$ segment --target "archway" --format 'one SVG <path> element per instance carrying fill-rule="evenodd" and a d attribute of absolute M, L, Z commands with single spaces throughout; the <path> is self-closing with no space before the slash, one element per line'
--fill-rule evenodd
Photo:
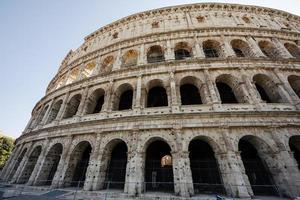
<path fill-rule="evenodd" d="M 298 58 L 300 58 L 300 51 L 299 47 L 295 44 L 289 43 L 285 43 L 284 45 L 285 47 L 293 57 Z"/>
<path fill-rule="evenodd" d="M 170 146 L 165 142 L 160 140 L 156 140 L 151 143 L 147 148 L 146 152 L 145 173 L 145 179 L 146 191 L 152 191 L 173 192 L 174 190 L 173 170 L 172 165 L 171 149 Z"/>
<path fill-rule="evenodd" d="M 105 180 L 105 185 L 104 187 L 108 189 L 123 189 L 125 184 L 126 173 L 127 159 L 127 151 L 128 151 L 126 143 L 123 141 L 119 140 L 114 142 L 106 148 L 107 153 L 106 155 L 110 157 L 108 161 L 107 159 L 108 165 Z"/>
<path fill-rule="evenodd" d="M 232 40 L 231 43 L 232 48 L 234 51 L 237 57 L 251 57 L 253 54 L 250 47 L 249 46 L 245 41 L 238 39 L 234 39 L 236 40 Z"/>
<path fill-rule="evenodd" d="M 46 123 L 50 123 L 54 120 L 55 120 L 57 116 L 63 102 L 64 101 L 60 100 L 56 102 L 52 107 L 50 112 Z"/>
<path fill-rule="evenodd" d="M 298 136 L 292 136 L 289 141 L 289 144 L 290 148 L 294 155 L 294 157 L 297 162 L 299 170 L 300 170 L 300 135 L 296 135 Z"/>
<path fill-rule="evenodd" d="M 133 49 L 129 50 L 122 56 L 122 66 L 124 67 L 128 67 L 137 65 L 138 52 L 135 50 L 131 50 Z"/>
<path fill-rule="evenodd" d="M 232 89 L 228 84 L 222 82 L 218 82 L 216 83 L 217 87 L 221 100 L 221 102 L 225 104 L 238 103 L 238 102 Z"/>
<path fill-rule="evenodd" d="M 27 183 L 36 165 L 38 159 L 40 155 L 42 148 L 41 146 L 38 146 L 34 148 L 34 149 L 31 153 L 29 157 L 23 170 L 21 173 L 22 173 L 17 182 L 18 183 L 22 184 Z"/>
<path fill-rule="evenodd" d="M 180 42 L 176 44 L 174 49 L 175 57 L 176 60 L 181 60 L 191 57 L 191 49 L 188 44 L 189 43 L 184 42 Z"/>
<path fill-rule="evenodd" d="M 194 189 L 195 194 L 203 193 L 216 194 L 224 193 L 224 190 L 216 158 L 215 159 L 214 153 L 210 145 L 206 142 L 199 139 L 195 139 L 190 142 L 189 147 L 189 151 L 190 165 L 192 174 Z"/>
<path fill-rule="evenodd" d="M 20 164 L 22 161 L 26 152 L 27 152 L 27 148 L 26 147 L 18 157 L 14 165 L 12 170 L 9 175 L 8 180 L 10 181 L 13 177 L 17 170 L 20 165 Z"/>
<path fill-rule="evenodd" d="M 126 83 L 119 86 L 114 95 L 113 110 L 125 110 L 132 109 L 133 99 L 133 87 L 129 84 Z"/>
<path fill-rule="evenodd" d="M 181 104 L 184 105 L 191 105 L 202 104 L 201 97 L 199 91 L 199 90 L 195 85 L 191 84 L 184 84 L 180 86 Z"/>
<path fill-rule="evenodd" d="M 166 91 L 164 87 L 159 86 L 155 86 L 150 89 L 147 96 L 147 107 L 155 107 L 168 106 L 168 99 Z"/>
<path fill-rule="evenodd" d="M 154 45 L 156 46 L 151 46 L 148 51 L 147 54 L 147 61 L 148 63 L 152 63 L 161 62 L 165 60 L 164 55 L 164 53 L 162 47 L 158 45 Z"/>
<path fill-rule="evenodd" d="M 262 159 L 260 154 L 266 152 L 258 152 L 257 147 L 254 147 L 256 146 L 260 145 L 261 151 L 266 151 L 263 146 L 262 148 L 262 142 L 257 142 L 258 139 L 251 136 L 246 136 L 241 139 L 240 140 L 238 146 L 239 150 L 241 153 L 241 157 L 245 170 L 245 172 L 248 177 L 251 187 L 253 191 L 254 195 L 278 195 L 275 185 L 273 181 L 272 176 L 268 168 L 266 163 Z M 254 143 L 256 143 L 256 145 L 254 146 Z"/>
<path fill-rule="evenodd" d="M 221 53 L 222 51 L 220 45 L 220 43 L 214 40 L 208 40 L 203 42 L 203 50 L 206 58 L 214 58 L 221 57 Z"/>
<path fill-rule="evenodd" d="M 88 99 L 85 112 L 86 114 L 90 114 L 99 113 L 102 109 L 102 105 L 103 107 L 104 101 L 105 91 L 102 89 L 97 89 L 92 93 Z"/>
<path fill-rule="evenodd" d="M 68 103 L 66 107 L 65 114 L 64 112 L 64 117 L 63 117 L 64 119 L 73 117 L 77 113 L 79 105 L 81 100 L 81 95 L 79 94 L 77 94 L 73 96 Z"/>
<path fill-rule="evenodd" d="M 58 143 L 54 145 L 53 145 L 47 154 L 45 159 L 40 173 L 38 176 L 37 181 L 35 184 L 36 185 L 51 185 L 53 179 L 59 163 L 63 149 L 63 148 L 62 144 Z"/>
<path fill-rule="evenodd" d="M 274 44 L 268 41 L 260 41 L 258 44 L 261 50 L 267 57 L 272 58 L 280 58 L 281 56 L 279 51 L 275 48 Z"/>
<path fill-rule="evenodd" d="M 300 98 L 300 76 L 295 75 L 291 75 L 288 77 L 288 81 L 290 85 L 299 98 Z"/>
<path fill-rule="evenodd" d="M 72 153 L 69 161 L 68 166 L 64 179 L 64 186 L 66 187 L 71 186 L 78 187 L 82 187 L 84 184 L 84 180 L 85 182 L 87 168 L 89 163 L 90 155 L 92 148 L 89 142 L 85 141 L 83 141 L 78 144 L 77 144 Z"/>

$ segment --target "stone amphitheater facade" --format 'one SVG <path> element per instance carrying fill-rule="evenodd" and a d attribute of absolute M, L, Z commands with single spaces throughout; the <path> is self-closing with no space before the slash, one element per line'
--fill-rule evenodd
<path fill-rule="evenodd" d="M 232 197 L 249 198 L 258 195 L 278 195 L 293 198 L 300 195 L 300 173 L 299 169 L 300 143 L 300 17 L 283 11 L 253 6 L 209 3 L 169 7 L 138 13 L 121 19 L 97 30 L 86 37 L 83 44 L 77 49 L 69 52 L 62 62 L 57 73 L 48 86 L 45 96 L 37 103 L 32 112 L 32 116 L 22 135 L 16 141 L 15 149 L 2 172 L 1 178 L 10 183 L 33 185 L 49 185 L 53 188 L 62 188 L 76 185 L 87 191 L 100 191 L 106 188 L 116 188 L 131 196 L 138 196 L 149 191 L 164 191 L 176 196 L 189 197 L 204 193 L 222 193 Z"/>

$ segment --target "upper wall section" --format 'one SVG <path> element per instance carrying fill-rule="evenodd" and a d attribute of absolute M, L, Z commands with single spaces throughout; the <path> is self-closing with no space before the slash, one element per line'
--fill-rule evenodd
<path fill-rule="evenodd" d="M 65 58 L 62 63 L 57 74 L 50 83 L 46 93 L 59 87 L 61 80 L 67 76 L 75 79 L 77 74 L 81 73 L 73 69 L 75 64 L 83 62 L 91 53 L 101 50 L 103 51 L 102 56 L 110 54 L 110 49 L 113 45 L 120 44 L 125 41 L 129 42 L 134 39 L 139 38 L 139 39 L 162 33 L 198 30 L 204 30 L 228 28 L 236 28 L 272 30 L 278 30 L 300 33 L 300 22 L 299 17 L 286 12 L 268 8 L 242 5 L 228 4 L 206 3 L 208 4 L 196 4 L 176 6 L 147 11 L 135 14 L 121 19 L 97 30 L 86 37 L 84 42 L 79 48 L 74 51 L 70 51 Z M 85 63 L 91 70 L 94 66 L 95 62 L 90 63 Z M 107 61 L 100 60 L 109 65 L 113 60 L 105 60 Z M 69 82 L 73 80 L 64 80 L 64 83 Z M 86 75 L 92 72 L 87 70 Z M 114 47 L 111 51 L 115 51 Z"/>

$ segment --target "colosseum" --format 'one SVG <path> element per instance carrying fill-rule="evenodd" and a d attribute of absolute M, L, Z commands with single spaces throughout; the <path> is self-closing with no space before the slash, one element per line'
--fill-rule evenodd
<path fill-rule="evenodd" d="M 145 194 L 167 194 L 175 198 L 193 198 L 203 194 L 219 194 L 229 197 L 248 199 L 258 196 L 273 196 L 295 198 L 300 196 L 300 27 L 300 17 L 283 11 L 261 7 L 231 4 L 205 3 L 174 6 L 142 12 L 120 19 L 97 30 L 84 38 L 84 43 L 77 49 L 68 53 L 62 62 L 56 75 L 49 84 L 45 95 L 33 109 L 31 119 L 21 136 L 17 139 L 13 153 L 2 172 L 1 178 L 8 183 L 54 188 L 65 188 L 80 187 L 83 193 L 107 190 L 120 193 L 129 197 L 139 197 Z"/>

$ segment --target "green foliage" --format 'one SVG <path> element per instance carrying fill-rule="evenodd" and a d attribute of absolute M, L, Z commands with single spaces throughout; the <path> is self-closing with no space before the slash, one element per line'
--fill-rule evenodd
<path fill-rule="evenodd" d="M 5 163 L 10 155 L 12 151 L 14 144 L 14 140 L 11 138 L 0 135 L 0 169 L 2 169 L 4 167 Z"/>

